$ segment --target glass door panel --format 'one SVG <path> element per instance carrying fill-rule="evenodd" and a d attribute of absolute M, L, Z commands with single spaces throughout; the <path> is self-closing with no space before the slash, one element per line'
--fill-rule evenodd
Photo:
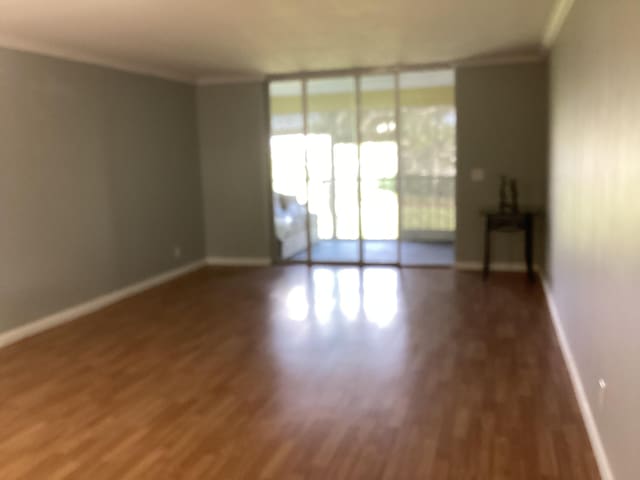
<path fill-rule="evenodd" d="M 353 241 L 359 239 L 358 177 L 358 153 L 356 143 L 339 143 L 334 146 L 335 175 L 336 215 L 336 239 Z"/>
<path fill-rule="evenodd" d="M 338 77 L 334 78 L 311 79 L 307 81 L 307 136 L 306 141 L 309 178 L 309 206 L 311 230 L 311 261 L 318 262 L 354 263 L 359 261 L 358 228 L 359 215 L 357 191 L 357 171 L 358 161 L 356 143 L 355 119 L 356 115 L 355 81 L 354 77 Z"/>
<path fill-rule="evenodd" d="M 403 265 L 450 265 L 454 263 L 455 215 L 456 135 L 455 79 L 453 71 L 449 70 L 404 72 L 399 77 L 400 118 L 399 124 L 401 179 L 401 233 L 401 257 Z"/>
<path fill-rule="evenodd" d="M 270 83 L 272 184 L 277 258 L 296 261 L 420 265 L 449 265 L 454 262 L 455 217 L 456 135 L 455 78 L 452 70 L 427 71 L 276 81 Z"/>
<path fill-rule="evenodd" d="M 387 75 L 368 75 L 360 77 L 360 176 L 361 180 L 360 187 L 362 225 L 363 261 L 367 263 L 398 263 L 398 196 L 397 187 L 398 165 L 398 152 L 396 140 L 396 129 L 395 80 L 393 74 Z"/>
<path fill-rule="evenodd" d="M 307 229 L 307 188 L 305 160 L 305 146 L 302 85 L 302 80 L 272 81 L 269 86 L 270 106 L 271 115 L 270 120 L 271 131 L 270 140 L 271 168 L 274 232 L 275 236 L 274 255 L 277 260 L 291 260 L 306 261 L 308 240 Z"/>

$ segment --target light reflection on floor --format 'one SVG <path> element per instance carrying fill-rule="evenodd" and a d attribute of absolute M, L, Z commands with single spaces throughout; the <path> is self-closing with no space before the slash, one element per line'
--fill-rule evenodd
<path fill-rule="evenodd" d="M 285 303 L 288 318 L 295 321 L 314 321 L 320 324 L 328 324 L 336 315 L 350 322 L 360 318 L 381 328 L 389 326 L 395 320 L 398 310 L 398 270 L 394 268 L 373 267 L 360 269 L 355 267 L 341 268 L 315 267 L 310 270 L 309 282 L 291 287 L 287 293 Z"/>
<path fill-rule="evenodd" d="M 400 277 L 403 270 L 393 267 L 284 266 L 282 289 L 272 297 L 274 307 L 266 338 L 271 360 L 271 375 L 278 385 L 273 414 L 304 419 L 313 412 L 338 410 L 351 418 L 370 415 L 377 408 L 388 408 L 383 397 L 390 384 L 394 384 L 394 396 L 412 387 L 411 376 L 406 376 L 407 382 L 397 382 L 407 369 L 407 345 L 410 328 L 399 304 L 401 285 Z M 343 395 L 326 394 L 336 391 L 364 376 L 367 380 L 366 384 Z"/>

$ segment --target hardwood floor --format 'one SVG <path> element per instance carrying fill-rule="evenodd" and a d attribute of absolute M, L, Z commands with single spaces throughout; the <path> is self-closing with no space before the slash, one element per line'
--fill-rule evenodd
<path fill-rule="evenodd" d="M 0 479 L 123 479 L 127 478 L 264 479 L 430 479 L 537 479 L 590 480 L 599 476 L 553 331 L 540 285 L 530 285 L 522 274 L 493 274 L 485 284 L 479 274 L 440 270 L 377 268 L 334 268 L 293 266 L 255 269 L 208 268 L 144 293 L 56 329 L 0 350 Z"/>

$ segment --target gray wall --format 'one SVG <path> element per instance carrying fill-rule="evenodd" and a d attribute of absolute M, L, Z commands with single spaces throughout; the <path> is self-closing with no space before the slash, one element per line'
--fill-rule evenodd
<path fill-rule="evenodd" d="M 264 87 L 262 83 L 246 83 L 242 84 L 205 86 L 197 88 L 198 108 L 198 127 L 200 143 L 200 156 L 203 184 L 207 255 L 212 256 L 270 258 L 270 196 L 267 148 L 268 134 L 266 119 L 266 101 Z"/>
<path fill-rule="evenodd" d="M 457 253 L 459 262 L 476 262 L 482 259 L 483 222 L 478 212 L 481 207 L 497 205 L 499 175 L 504 173 L 519 178 L 521 203 L 544 207 L 546 202 L 547 132 L 547 64 L 542 62 L 504 66 L 466 67 L 457 70 L 456 100 L 458 111 L 458 210 Z M 211 256 L 252 257 L 270 257 L 270 216 L 267 146 L 266 101 L 263 84 L 246 84 L 198 87 L 199 133 L 205 207 L 207 254 Z M 494 261 L 523 263 L 523 236 L 495 236 Z M 537 224 L 536 262 L 544 265 L 544 243 L 543 220 Z M 486 178 L 482 183 L 470 182 L 470 169 L 484 167 Z"/>
<path fill-rule="evenodd" d="M 197 150 L 195 100 L 193 87 L 92 66 L 0 49 L 0 288 L 0 330 L 5 330 L 203 257 L 201 191 Z M 181 246 L 182 258 L 174 258 L 174 246 Z"/>
<path fill-rule="evenodd" d="M 482 260 L 484 223 L 478 211 L 484 207 L 496 207 L 498 203 L 499 177 L 504 174 L 518 179 L 521 205 L 544 207 L 546 202 L 547 162 L 547 93 L 548 83 L 546 62 L 508 65 L 465 67 L 456 70 L 456 98 L 458 122 L 457 130 L 458 144 L 457 212 L 456 254 L 458 262 L 476 262 Z M 498 262 L 523 263 L 523 235 L 495 234 L 492 241 L 493 251 L 492 260 Z M 543 266 L 544 244 L 543 220 L 539 219 L 536 226 L 536 245 L 534 261 Z M 474 167 L 484 169 L 485 179 L 481 182 L 471 182 L 471 171 Z"/>
<path fill-rule="evenodd" d="M 640 477 L 640 414 L 640 317 L 638 310 L 640 275 L 640 64 L 638 60 L 640 1 L 620 1 L 582 0 L 576 3 L 552 52 L 551 73 L 551 106 L 550 226 L 548 271 L 551 290 L 604 444 L 617 480 L 632 480 Z M 604 378 L 608 386 L 603 405 L 599 400 L 598 378 Z"/>

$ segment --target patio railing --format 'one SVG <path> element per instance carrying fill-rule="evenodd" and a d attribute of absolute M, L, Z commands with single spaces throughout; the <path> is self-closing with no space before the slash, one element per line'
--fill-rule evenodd
<path fill-rule="evenodd" d="M 454 232 L 456 227 L 455 192 L 455 177 L 447 176 L 422 176 L 415 175 L 404 177 L 402 181 L 402 196 L 401 200 L 402 224 L 403 232 Z"/>

